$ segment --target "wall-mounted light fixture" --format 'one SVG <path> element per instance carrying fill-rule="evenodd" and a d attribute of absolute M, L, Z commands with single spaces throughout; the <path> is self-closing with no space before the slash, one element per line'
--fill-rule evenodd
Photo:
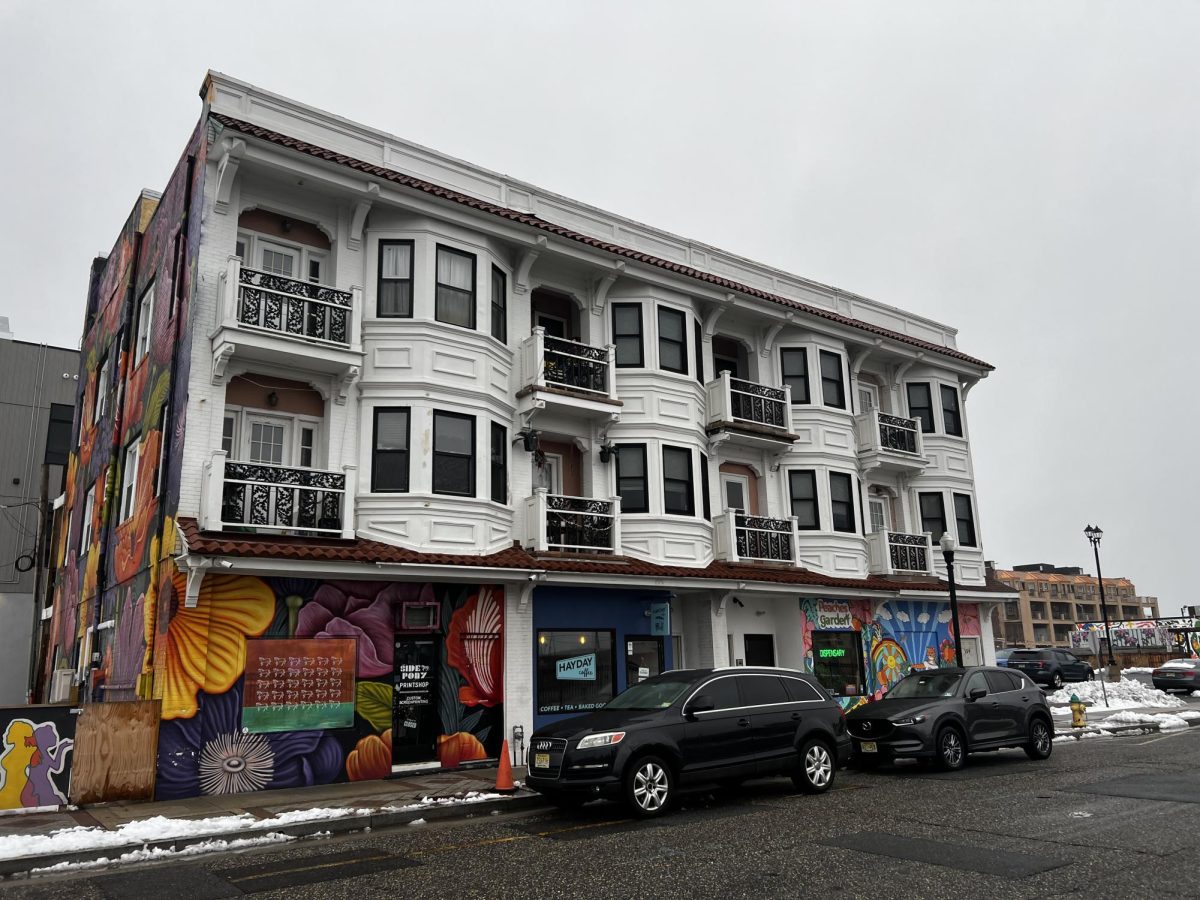
<path fill-rule="evenodd" d="M 539 442 L 540 432 L 532 430 L 526 430 L 517 433 L 522 440 L 523 449 L 527 452 L 535 452 L 539 447 Z"/>
<path fill-rule="evenodd" d="M 275 407 L 278 405 L 279 400 L 278 393 L 272 390 L 267 396 L 267 401 L 270 407 Z"/>
<path fill-rule="evenodd" d="M 600 461 L 604 463 L 609 463 L 618 452 L 618 448 L 614 445 L 610 443 L 601 446 L 599 453 Z"/>

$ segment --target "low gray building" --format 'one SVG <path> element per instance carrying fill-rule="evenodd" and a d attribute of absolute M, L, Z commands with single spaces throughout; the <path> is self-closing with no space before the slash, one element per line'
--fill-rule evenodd
<path fill-rule="evenodd" d="M 41 604 L 36 601 L 38 533 L 47 506 L 63 491 L 65 462 L 70 448 L 73 413 L 78 383 L 79 351 L 14 340 L 6 317 L 0 317 L 0 706 L 25 703 L 35 619 L 41 615 Z"/>

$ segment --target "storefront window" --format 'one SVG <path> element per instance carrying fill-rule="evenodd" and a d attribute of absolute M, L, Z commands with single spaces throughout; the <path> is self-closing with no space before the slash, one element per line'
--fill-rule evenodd
<path fill-rule="evenodd" d="M 542 630 L 537 633 L 537 713 L 541 715 L 589 711 L 604 706 L 615 694 L 615 675 L 614 632 L 589 630 Z"/>
<path fill-rule="evenodd" d="M 815 631 L 812 636 L 813 658 L 813 673 L 820 683 L 835 695 L 851 697 L 861 695 L 865 690 L 864 682 L 860 633 L 853 631 Z"/>

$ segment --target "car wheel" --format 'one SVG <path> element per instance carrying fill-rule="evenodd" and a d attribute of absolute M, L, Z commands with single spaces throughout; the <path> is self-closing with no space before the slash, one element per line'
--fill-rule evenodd
<path fill-rule="evenodd" d="M 674 799 L 674 789 L 673 776 L 667 762 L 656 756 L 649 755 L 638 758 L 628 766 L 624 781 L 625 800 L 636 816 L 644 818 L 654 817 L 663 814 Z"/>
<path fill-rule="evenodd" d="M 799 790 L 813 794 L 826 792 L 832 784 L 836 774 L 836 765 L 834 757 L 826 743 L 817 739 L 806 741 L 800 752 L 799 767 L 792 776 L 793 785 Z"/>
<path fill-rule="evenodd" d="M 1041 718 L 1035 718 L 1031 724 L 1029 734 L 1029 740 L 1024 749 L 1028 757 L 1035 760 L 1044 760 L 1050 757 L 1053 749 L 1053 741 L 1049 725 Z"/>
<path fill-rule="evenodd" d="M 965 764 L 966 750 L 962 734 L 958 729 L 952 726 L 945 726 L 938 731 L 935 745 L 937 754 L 936 758 L 939 768 L 948 771 L 954 771 L 962 768 Z"/>
<path fill-rule="evenodd" d="M 1051 687 L 1055 690 L 1061 689 L 1063 685 L 1063 679 L 1060 672 L 1056 672 L 1052 675 L 1051 682 Z"/>

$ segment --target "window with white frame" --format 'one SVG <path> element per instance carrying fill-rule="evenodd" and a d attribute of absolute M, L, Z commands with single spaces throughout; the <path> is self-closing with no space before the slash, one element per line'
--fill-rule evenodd
<path fill-rule="evenodd" d="M 921 521 L 921 531 L 930 533 L 933 542 L 937 543 L 946 530 L 946 518 L 944 498 L 942 492 L 922 492 L 917 495 Z"/>
<path fill-rule="evenodd" d="M 491 280 L 491 331 L 492 337 L 501 342 L 507 342 L 507 285 L 505 273 L 497 267 L 493 265 Z"/>
<path fill-rule="evenodd" d="M 942 384 L 940 388 L 943 428 L 946 435 L 962 437 L 963 433 L 960 408 L 959 393 L 957 387 Z"/>
<path fill-rule="evenodd" d="M 971 498 L 969 494 L 954 493 L 953 497 L 959 545 L 973 548 L 978 546 Z M 1066 588 L 1064 584 L 1062 592 L 1066 593 Z"/>
<path fill-rule="evenodd" d="M 615 347 L 615 363 L 617 367 L 640 367 L 644 366 L 643 343 L 642 310 L 641 304 L 633 303 L 615 303 L 612 307 L 613 340 Z"/>
<path fill-rule="evenodd" d="M 935 429 L 931 388 L 929 382 L 911 382 L 906 385 L 906 391 L 909 417 L 920 421 L 922 433 L 929 434 L 934 433 Z"/>
<path fill-rule="evenodd" d="M 440 245 L 437 246 L 435 316 L 437 321 L 471 329 L 475 329 L 475 255 Z"/>
<path fill-rule="evenodd" d="M 413 259 L 413 242 L 409 240 L 380 240 L 379 245 L 379 276 L 377 286 L 377 316 L 383 318 L 411 318 L 413 314 L 412 299 Z"/>
<path fill-rule="evenodd" d="M 320 468 L 323 463 L 321 441 L 321 420 L 313 417 L 249 408 L 226 406 L 222 424 L 221 446 L 229 459 L 253 462 L 258 464 Z"/>
<path fill-rule="evenodd" d="M 820 530 L 820 521 L 815 470 L 793 470 L 788 473 L 791 510 L 791 515 L 796 517 L 798 530 Z"/>
<path fill-rule="evenodd" d="M 143 359 L 150 348 L 152 335 L 154 291 L 155 283 L 152 281 L 142 294 L 138 304 L 136 340 L 135 345 L 135 365 Z"/>
<path fill-rule="evenodd" d="M 86 496 L 81 525 L 81 533 L 78 556 L 82 558 L 87 553 L 93 539 L 93 521 L 95 514 L 95 485 L 89 488 Z"/>
<path fill-rule="evenodd" d="M 127 444 L 124 453 L 123 462 L 118 521 L 124 521 L 131 516 L 135 508 L 137 479 L 140 456 L 140 436 Z"/>
<path fill-rule="evenodd" d="M 687 370 L 686 322 L 684 312 L 660 306 L 657 308 L 659 364 L 661 369 L 672 372 L 686 374 Z"/>
<path fill-rule="evenodd" d="M 433 441 L 432 488 L 434 493 L 475 497 L 476 493 L 475 478 L 475 417 L 456 413 L 433 411 Z"/>
<path fill-rule="evenodd" d="M 107 413 L 109 392 L 110 368 L 110 358 L 107 354 L 99 366 L 95 387 L 93 410 L 93 424 L 100 422 Z"/>
<path fill-rule="evenodd" d="M 157 464 L 155 486 L 155 496 L 161 496 L 166 482 L 166 472 L 170 439 L 170 405 L 169 400 L 163 403 L 159 418 L 160 430 L 160 438 L 159 457 Z"/>
<path fill-rule="evenodd" d="M 276 236 L 269 237 L 252 232 L 239 232 L 237 236 L 236 254 L 247 267 L 282 277 L 318 284 L 325 284 L 327 252 L 305 244 L 290 242 Z"/>
<path fill-rule="evenodd" d="M 693 480 L 692 453 L 690 449 L 677 447 L 663 446 L 663 472 L 664 514 L 691 516 L 695 515 Z"/>
<path fill-rule="evenodd" d="M 834 531 L 852 533 L 857 533 L 857 528 L 854 498 L 854 478 L 848 473 L 830 472 L 829 476 L 832 525 Z"/>
<path fill-rule="evenodd" d="M 844 372 L 841 355 L 832 351 L 820 350 L 819 357 L 823 404 L 827 407 L 846 409 L 846 394 Z"/>
<path fill-rule="evenodd" d="M 780 356 L 783 384 L 791 388 L 790 397 L 792 404 L 810 404 L 810 398 L 807 353 L 806 348 L 781 348 Z"/>

